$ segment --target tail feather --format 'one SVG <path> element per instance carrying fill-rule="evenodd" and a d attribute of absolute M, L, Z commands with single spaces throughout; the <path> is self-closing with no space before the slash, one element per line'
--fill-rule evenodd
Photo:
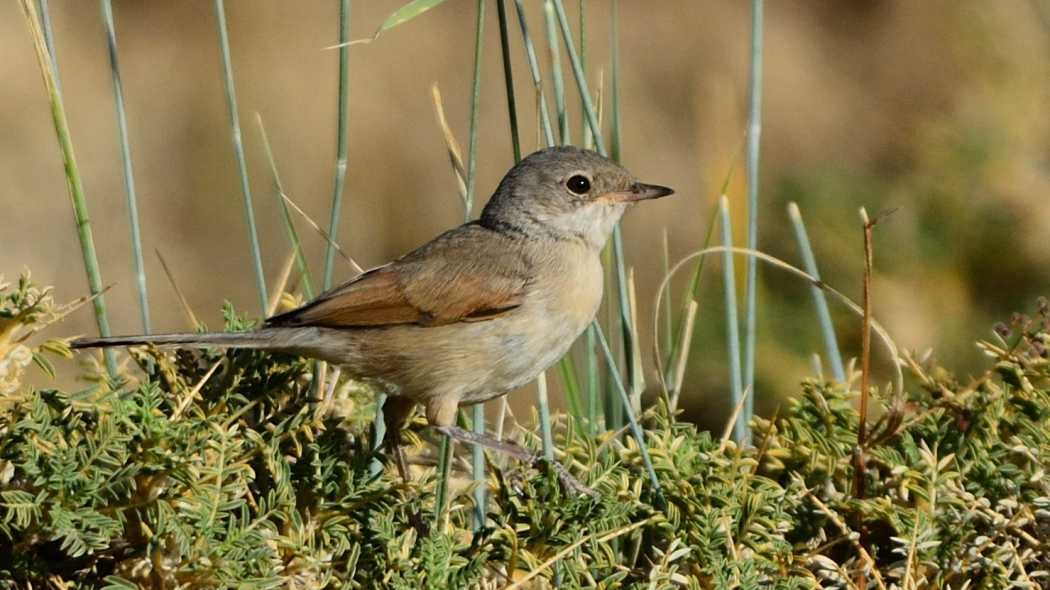
<path fill-rule="evenodd" d="M 253 348 L 272 348 L 276 345 L 274 335 L 268 329 L 239 332 L 188 333 L 122 336 L 98 338 L 78 338 L 70 341 L 69 346 L 74 349 L 131 346 L 150 344 L 163 345 L 180 345 L 199 348 L 214 347 Z"/>

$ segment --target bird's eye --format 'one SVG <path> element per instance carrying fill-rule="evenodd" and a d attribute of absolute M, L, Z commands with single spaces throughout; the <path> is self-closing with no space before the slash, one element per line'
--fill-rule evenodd
<path fill-rule="evenodd" d="M 591 188 L 591 182 L 587 177 L 578 174 L 569 178 L 565 186 L 572 192 L 578 195 L 582 195 L 588 193 Z"/>

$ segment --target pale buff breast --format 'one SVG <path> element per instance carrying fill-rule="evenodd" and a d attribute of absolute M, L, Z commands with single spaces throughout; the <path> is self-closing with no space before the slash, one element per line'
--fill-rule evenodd
<path fill-rule="evenodd" d="M 531 285 L 523 305 L 505 316 L 506 321 L 497 323 L 487 344 L 488 354 L 492 368 L 488 373 L 487 383 L 477 383 L 472 391 L 465 391 L 461 403 L 474 403 L 486 400 L 526 384 L 561 358 L 591 322 L 601 303 L 603 278 L 598 252 L 585 245 L 571 242 L 560 244 L 559 263 L 551 266 L 551 271 Z"/>

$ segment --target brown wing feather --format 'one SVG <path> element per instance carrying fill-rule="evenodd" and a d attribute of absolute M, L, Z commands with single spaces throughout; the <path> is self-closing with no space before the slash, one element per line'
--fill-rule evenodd
<path fill-rule="evenodd" d="M 397 274 L 389 265 L 374 269 L 330 290 L 312 301 L 298 308 L 269 319 L 269 325 L 303 326 L 307 325 L 328 326 L 374 326 L 411 323 L 419 321 L 419 311 L 408 302 L 397 283 Z"/>
<path fill-rule="evenodd" d="M 519 248 L 515 248 L 509 238 L 474 224 L 454 229 L 415 251 L 390 264 L 370 271 L 327 292 L 301 307 L 270 319 L 269 325 L 357 327 L 409 324 L 428 326 L 444 325 L 461 321 L 478 321 L 495 317 L 520 305 L 528 280 L 528 265 Z"/>

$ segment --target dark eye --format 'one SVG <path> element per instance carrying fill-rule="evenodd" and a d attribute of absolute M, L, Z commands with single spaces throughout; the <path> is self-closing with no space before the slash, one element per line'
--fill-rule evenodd
<path fill-rule="evenodd" d="M 582 195 L 588 193 L 591 189 L 591 182 L 587 177 L 577 174 L 568 179 L 566 186 L 570 191 L 578 195 Z"/>

